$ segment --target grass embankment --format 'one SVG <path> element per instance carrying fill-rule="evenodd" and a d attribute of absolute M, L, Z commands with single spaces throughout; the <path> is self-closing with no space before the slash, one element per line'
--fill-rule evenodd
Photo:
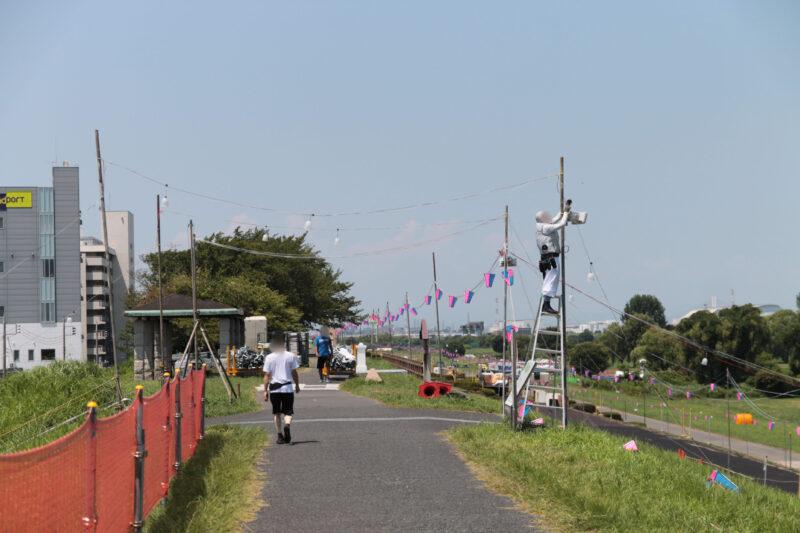
<path fill-rule="evenodd" d="M 500 404 L 499 399 L 486 397 L 479 394 L 467 394 L 466 398 L 456 397 L 446 397 L 426 399 L 418 397 L 418 389 L 421 382 L 418 377 L 407 374 L 381 374 L 382 383 L 367 383 L 364 376 L 355 377 L 343 382 L 340 389 L 353 394 L 377 400 L 389 406 L 422 409 L 437 409 L 495 413 L 500 413 Z M 390 363 L 378 358 L 369 358 L 366 365 L 370 368 L 394 368 Z"/>
<path fill-rule="evenodd" d="M 12 373 L 0 383 L 0 454 L 36 447 L 56 439 L 83 424 L 86 403 L 91 400 L 99 404 L 98 416 L 103 417 L 115 413 L 116 391 L 113 368 L 100 368 L 92 363 L 69 362 L 55 362 L 50 365 L 23 372 Z M 263 381 L 262 377 L 231 377 L 234 388 L 241 387 L 242 395 L 230 405 L 222 380 L 214 374 L 208 377 L 206 389 L 206 413 L 208 417 L 256 411 L 259 407 L 252 389 Z M 161 386 L 160 381 L 134 381 L 132 364 L 128 362 L 120 367 L 120 384 L 123 397 L 133 399 L 135 395 L 135 385 L 143 384 L 145 397 L 154 394 Z M 74 417 L 73 421 L 64 422 Z"/>
<path fill-rule="evenodd" d="M 484 424 L 477 426 L 462 426 L 450 431 L 450 438 L 491 489 L 509 496 L 549 525 L 565 531 L 696 531 L 778 532 L 796 531 L 800 499 L 737 476 L 732 478 L 742 491 L 738 494 L 715 487 L 706 489 L 705 482 L 712 468 L 647 445 L 639 444 L 640 452 L 636 454 L 622 449 L 625 439 L 579 425 L 571 425 L 566 431 L 554 428 L 514 433 L 505 426 Z"/>
<path fill-rule="evenodd" d="M 262 428 L 222 426 L 210 427 L 194 456 L 184 465 L 181 475 L 174 478 L 165 504 L 157 506 L 145 521 L 145 531 L 153 533 L 162 532 L 192 532 L 203 533 L 212 531 L 220 533 L 238 531 L 243 523 L 252 520 L 261 505 L 259 498 L 261 483 L 255 467 L 266 443 L 266 433 Z"/>
<path fill-rule="evenodd" d="M 727 437 L 728 420 L 725 416 L 727 409 L 727 400 L 723 397 L 711 398 L 695 395 L 687 399 L 684 394 L 674 393 L 671 397 L 661 388 L 650 389 L 646 395 L 639 393 L 632 393 L 620 387 L 619 392 L 602 388 L 583 380 L 583 386 L 572 385 L 569 389 L 571 399 L 580 402 L 595 403 L 595 392 L 597 396 L 596 404 L 623 414 L 643 416 L 645 411 L 648 419 L 661 420 L 677 425 L 681 425 L 681 416 L 685 414 L 687 431 L 694 430 L 709 431 Z M 793 421 L 785 425 L 778 421 L 771 432 L 768 428 L 769 419 L 758 413 L 744 401 L 739 401 L 733 393 L 730 400 L 731 430 L 731 437 L 760 443 L 783 449 L 789 447 L 789 435 L 794 435 L 790 442 L 794 451 L 800 451 L 800 437 L 797 436 L 796 429 L 800 424 L 800 398 L 756 398 L 752 400 L 758 408 L 775 418 Z M 738 413 L 751 413 L 758 425 L 736 425 L 733 418 Z M 712 439 L 712 443 L 719 443 L 723 441 Z M 665 404 L 662 415 L 661 403 Z M 725 392 L 717 392 L 718 397 Z"/>

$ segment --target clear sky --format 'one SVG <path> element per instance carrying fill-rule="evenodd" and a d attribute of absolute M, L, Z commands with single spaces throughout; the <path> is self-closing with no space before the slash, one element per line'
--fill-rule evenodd
<path fill-rule="evenodd" d="M 99 236 L 98 192 L 93 130 L 100 129 L 103 157 L 172 185 L 231 200 L 299 213 L 365 210 L 445 199 L 556 173 L 560 156 L 566 157 L 566 193 L 590 219 L 580 230 L 611 302 L 620 307 L 634 293 L 653 293 L 663 301 L 670 319 L 709 302 L 713 294 L 727 304 L 734 288 L 736 302 L 773 303 L 792 308 L 800 285 L 797 207 L 800 183 L 800 3 L 789 1 L 737 2 L 426 2 L 141 2 L 130 3 L 88 2 L 0 2 L 0 161 L 5 185 L 48 185 L 51 164 L 65 160 L 80 166 L 85 233 Z M 380 215 L 315 218 L 310 240 L 326 255 L 342 255 L 407 245 L 472 227 L 431 224 L 498 217 L 509 204 L 513 250 L 533 252 L 534 212 L 559 207 L 554 179 L 460 202 Z M 398 253 L 334 260 L 367 308 L 401 305 L 405 290 L 415 306 L 431 286 L 431 252 L 436 250 L 442 290 L 460 296 L 480 279 L 502 245 L 503 227 L 499 220 L 468 233 Z M 164 242 L 185 248 L 187 213 L 195 216 L 199 236 L 232 228 L 232 220 L 263 225 L 301 227 L 305 218 L 201 200 L 172 191 L 163 222 Z M 155 246 L 155 196 L 165 189 L 108 164 L 107 208 L 134 211 L 138 254 Z M 444 323 L 495 319 L 500 286 L 478 291 L 472 303 L 441 310 Z M 599 296 L 599 285 L 587 282 L 588 261 L 575 228 L 569 228 L 567 276 L 580 289 Z M 523 287 L 535 299 L 541 277 L 520 266 L 512 292 L 516 318 L 531 316 Z M 568 322 L 611 318 L 606 310 L 576 294 Z M 334 246 L 335 228 L 403 228 L 340 232 L 341 244 Z"/>

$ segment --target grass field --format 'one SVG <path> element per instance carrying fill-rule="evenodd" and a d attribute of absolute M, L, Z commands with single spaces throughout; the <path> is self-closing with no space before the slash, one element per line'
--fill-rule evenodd
<path fill-rule="evenodd" d="M 79 426 L 85 419 L 86 403 L 91 400 L 99 404 L 98 416 L 103 417 L 115 413 L 116 391 L 113 368 L 102 369 L 93 364 L 74 362 L 56 362 L 47 366 L 12 374 L 0 382 L 0 453 L 6 453 L 35 447 L 54 440 Z M 206 390 L 206 415 L 210 417 L 254 411 L 259 409 L 252 389 L 263 381 L 261 377 L 231 377 L 234 388 L 241 387 L 242 395 L 231 405 L 220 377 L 212 375 L 208 379 Z M 134 381 L 133 368 L 130 362 L 120 367 L 120 384 L 123 397 L 134 399 L 136 385 L 143 384 L 145 396 L 152 395 L 162 386 L 159 381 Z"/>
<path fill-rule="evenodd" d="M 180 476 L 175 477 L 164 505 L 158 505 L 145 521 L 145 531 L 152 533 L 213 532 L 222 533 L 240 531 L 243 523 L 253 519 L 260 506 L 259 494 L 262 483 L 254 467 L 259 461 L 266 442 L 266 434 L 262 428 L 235 426 L 215 426 L 208 429 L 205 440 L 201 442 L 194 456 L 186 463 Z"/>
<path fill-rule="evenodd" d="M 384 383 L 375 384 L 366 382 L 364 376 L 360 376 L 349 379 L 341 385 L 341 389 L 353 394 L 374 399 L 390 406 L 423 409 L 439 409 L 495 413 L 500 413 L 500 404 L 499 399 L 490 398 L 477 394 L 471 394 L 464 398 L 453 397 L 425 399 L 418 397 L 417 393 L 421 380 L 415 376 L 406 374 L 381 374 Z M 378 358 L 369 358 L 367 364 L 368 368 L 394 368 L 391 364 Z"/>
<path fill-rule="evenodd" d="M 526 510 L 542 518 L 546 526 L 565 531 L 701 531 L 780 532 L 797 531 L 797 517 L 800 512 L 800 499 L 737 476 L 733 478 L 742 491 L 738 494 L 704 486 L 711 469 L 692 461 L 679 459 L 676 454 L 640 444 L 638 455 L 621 449 L 625 439 L 574 424 L 566 431 L 554 428 L 514 433 L 505 426 L 484 424 L 476 426 L 462 426 L 449 432 L 450 439 L 490 489 L 511 497 Z"/>
<path fill-rule="evenodd" d="M 595 404 L 595 392 L 597 396 L 597 405 L 614 409 L 620 413 L 635 414 L 641 416 L 646 412 L 648 417 L 676 424 L 681 424 L 681 416 L 685 414 L 687 431 L 692 428 L 727 436 L 728 420 L 725 416 L 728 402 L 723 398 L 710 398 L 699 396 L 693 396 L 689 399 L 676 393 L 670 396 L 662 390 L 654 388 L 650 389 L 647 395 L 627 393 L 622 387 L 618 392 L 603 389 L 589 384 L 584 379 L 584 387 L 574 385 L 570 387 L 570 399 Z M 731 437 L 781 448 L 788 448 L 790 435 L 792 448 L 796 452 L 800 452 L 800 438 L 796 429 L 800 424 L 800 398 L 758 398 L 752 399 L 757 407 L 773 417 L 793 421 L 788 424 L 776 423 L 772 431 L 768 429 L 768 419 L 759 414 L 749 405 L 732 395 L 730 403 L 731 421 Z M 732 416 L 738 413 L 751 413 L 758 425 L 736 425 Z M 665 404 L 662 415 L 661 403 Z"/>

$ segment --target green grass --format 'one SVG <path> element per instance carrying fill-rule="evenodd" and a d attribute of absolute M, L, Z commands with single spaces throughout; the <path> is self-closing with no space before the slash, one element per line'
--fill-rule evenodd
<path fill-rule="evenodd" d="M 476 426 L 460 426 L 449 433 L 451 440 L 489 488 L 512 498 L 526 510 L 542 518 L 546 525 L 565 531 L 663 531 L 667 532 L 688 531 L 784 532 L 797 530 L 797 517 L 800 512 L 800 499 L 784 492 L 768 488 L 738 476 L 732 478 L 742 491 L 738 494 L 718 488 L 706 488 L 705 482 L 712 469 L 693 461 L 679 459 L 676 454 L 641 444 L 639 454 L 634 454 L 621 448 L 626 439 L 578 425 L 572 425 L 566 430 L 550 428 L 527 432 L 513 432 L 505 426 L 484 424 Z"/>
<path fill-rule="evenodd" d="M 641 394 L 628 393 L 622 386 L 618 392 L 604 389 L 583 380 L 584 387 L 570 386 L 570 399 L 581 402 L 595 403 L 595 391 L 597 395 L 597 404 L 620 412 L 642 416 L 645 409 L 649 418 L 661 421 L 662 414 L 658 404 L 665 403 L 663 410 L 663 422 L 681 425 L 681 410 L 687 415 L 686 424 L 687 431 L 691 428 L 723 435 L 727 435 L 729 420 L 725 418 L 727 403 L 724 397 L 710 398 L 696 395 L 689 399 L 677 392 L 670 396 L 660 387 L 649 388 L 646 398 Z M 768 430 L 767 420 L 743 401 L 738 401 L 733 393 L 730 403 L 732 437 L 773 446 L 780 449 L 788 448 L 788 434 L 794 435 L 791 441 L 793 451 L 800 451 L 800 437 L 797 436 L 796 427 L 800 425 L 800 398 L 754 398 L 754 404 L 773 417 L 793 421 L 784 428 L 783 423 L 776 423 L 772 431 Z M 758 421 L 758 425 L 736 425 L 732 417 L 737 413 L 750 413 Z M 705 415 L 711 415 L 711 419 L 707 421 Z"/>
<path fill-rule="evenodd" d="M 267 439 L 266 432 L 260 428 L 248 427 L 214 426 L 209 429 L 193 457 L 185 464 L 181 474 L 173 479 L 169 494 L 164 504 L 157 506 L 145 521 L 145 531 L 152 533 L 211 532 L 221 533 L 239 531 L 243 523 L 252 520 L 262 503 L 259 498 L 262 483 L 255 467 L 259 461 Z"/>
<path fill-rule="evenodd" d="M 55 362 L 49 365 L 23 372 L 15 372 L 0 382 L 0 454 L 36 447 L 56 439 L 78 427 L 84 421 L 87 401 L 93 400 L 99 404 L 98 417 L 109 416 L 115 412 L 116 392 L 113 368 L 100 368 L 92 363 L 69 362 Z M 209 417 L 256 411 L 260 408 L 252 389 L 263 381 L 262 377 L 231 377 L 234 388 L 241 386 L 242 395 L 230 405 L 221 378 L 211 374 L 208 379 L 206 389 L 207 402 L 205 414 Z M 157 381 L 134 381 L 132 364 L 128 362 L 120 366 L 120 386 L 123 397 L 135 399 L 135 386 L 142 384 L 145 396 L 153 395 L 162 385 Z M 62 423 L 75 416 L 73 421 Z"/>
<path fill-rule="evenodd" d="M 440 398 L 425 399 L 418 396 L 418 390 L 421 380 L 415 376 L 407 374 L 381 374 L 384 383 L 366 383 L 364 376 L 354 377 L 344 382 L 340 388 L 353 394 L 374 399 L 393 407 L 401 407 L 421 409 L 438 409 L 494 413 L 500 414 L 500 404 L 499 399 L 488 398 L 479 394 L 470 394 L 465 398 L 446 397 Z M 384 365 L 393 368 L 390 364 L 379 359 L 369 359 L 367 367 L 372 368 L 380 368 Z"/>

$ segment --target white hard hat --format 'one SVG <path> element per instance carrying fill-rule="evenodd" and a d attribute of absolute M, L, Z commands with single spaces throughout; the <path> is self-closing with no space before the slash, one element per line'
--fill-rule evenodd
<path fill-rule="evenodd" d="M 535 216 L 536 222 L 543 223 L 549 223 L 552 221 L 552 217 L 549 212 L 545 211 L 538 211 Z"/>

